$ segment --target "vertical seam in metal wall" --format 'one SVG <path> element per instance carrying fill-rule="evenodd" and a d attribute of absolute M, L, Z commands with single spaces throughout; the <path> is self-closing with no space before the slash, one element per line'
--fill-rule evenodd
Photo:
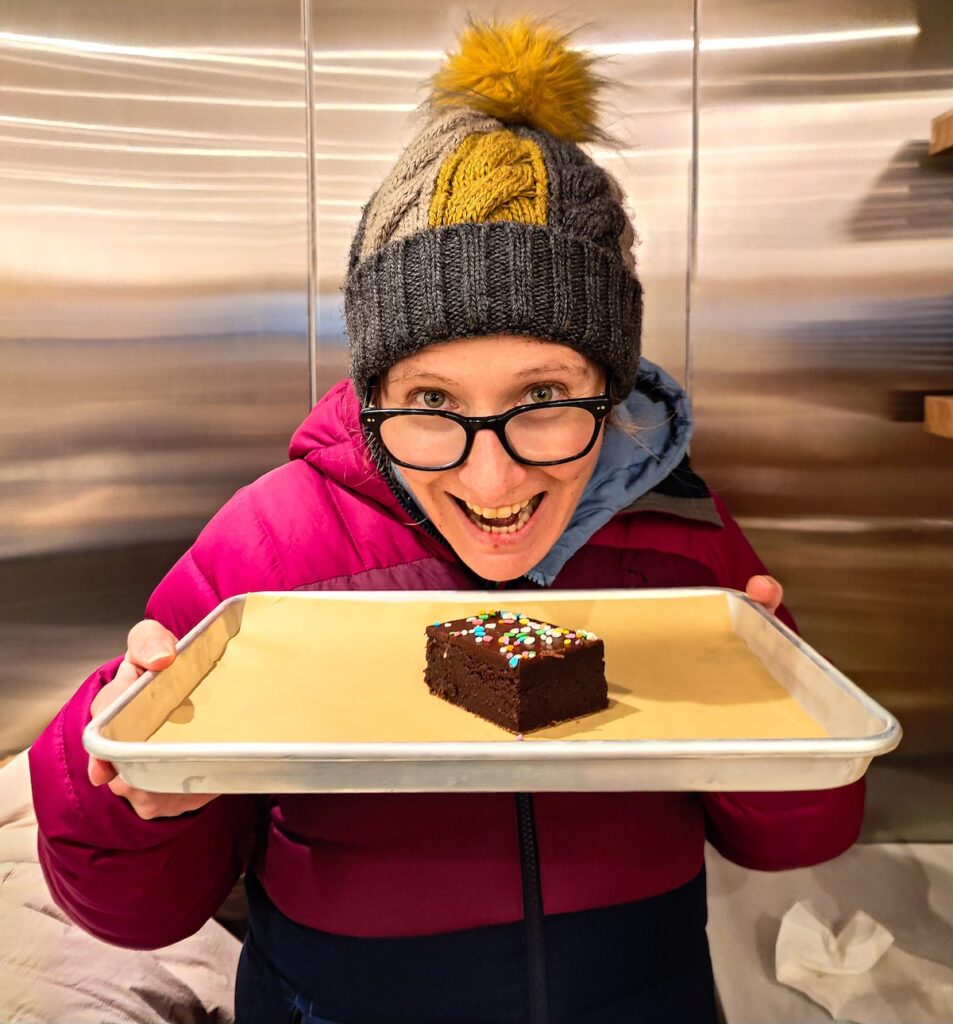
<path fill-rule="evenodd" d="M 309 409 L 317 403 L 317 300 L 316 193 L 316 188 L 313 153 L 314 149 L 313 52 L 311 33 L 310 0 L 301 0 L 303 43 L 304 41 L 306 115 L 305 121 L 307 174 L 307 229 L 308 233 L 307 256 L 308 285 L 307 290 L 307 318 L 309 385 Z"/>
<path fill-rule="evenodd" d="M 688 254 L 686 276 L 685 317 L 685 388 L 687 395 L 691 398 L 693 391 L 693 340 L 692 336 L 693 296 L 696 274 L 697 236 L 698 161 L 699 149 L 699 64 L 700 42 L 700 10 L 701 0 L 693 0 L 691 109 L 691 127 L 689 176 Z"/>

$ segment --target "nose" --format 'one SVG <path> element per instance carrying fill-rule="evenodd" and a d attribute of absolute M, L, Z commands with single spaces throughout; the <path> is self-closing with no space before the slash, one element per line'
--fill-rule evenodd
<path fill-rule="evenodd" d="M 489 430 L 480 430 L 475 434 L 469 457 L 457 470 L 457 478 L 466 491 L 466 496 L 488 507 L 494 507 L 508 503 L 509 499 L 519 496 L 520 489 L 527 476 L 527 468 L 511 458 L 493 432 Z"/>

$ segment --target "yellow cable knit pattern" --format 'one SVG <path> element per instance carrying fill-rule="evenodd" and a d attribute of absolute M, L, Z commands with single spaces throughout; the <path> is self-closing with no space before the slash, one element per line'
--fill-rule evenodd
<path fill-rule="evenodd" d="M 455 224 L 505 221 L 541 225 L 547 224 L 548 179 L 542 151 L 537 143 L 505 130 L 471 135 L 443 162 L 429 210 L 430 228 Z"/>

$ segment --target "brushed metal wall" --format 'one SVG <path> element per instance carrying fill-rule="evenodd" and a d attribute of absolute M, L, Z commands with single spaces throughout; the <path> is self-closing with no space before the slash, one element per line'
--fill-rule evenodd
<path fill-rule="evenodd" d="M 0 16 L 0 307 L 0 753 L 27 744 L 61 701 L 98 662 L 123 648 L 127 627 L 141 616 L 144 597 L 217 506 L 248 480 L 283 459 L 289 434 L 308 406 L 305 75 L 298 0 L 141 4 L 102 0 L 73 5 L 42 1 L 5 5 Z"/>
<path fill-rule="evenodd" d="M 897 757 L 953 755 L 953 615 L 953 442 L 923 433 L 922 395 L 953 390 L 953 158 L 927 157 L 930 120 L 953 103 L 953 6 L 944 1 L 879 0 L 863 5 L 841 0 L 761 4 L 731 0 L 706 0 L 702 6 L 697 264 L 692 313 L 693 395 L 699 422 L 693 454 L 702 473 L 723 493 L 771 568 L 787 587 L 790 604 L 808 640 L 902 719 L 906 735 Z"/>

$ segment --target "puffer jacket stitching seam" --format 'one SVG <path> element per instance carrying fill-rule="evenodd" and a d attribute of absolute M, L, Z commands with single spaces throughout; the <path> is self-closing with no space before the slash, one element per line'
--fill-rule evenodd
<path fill-rule="evenodd" d="M 73 782 L 72 776 L 69 770 L 69 761 L 66 750 L 65 723 L 65 713 L 58 717 L 55 731 L 58 753 L 61 761 L 67 768 L 64 774 L 71 802 L 80 818 L 86 821 L 90 820 L 84 809 Z"/>
<path fill-rule="evenodd" d="M 328 497 L 340 522 L 342 528 L 341 532 L 346 536 L 356 557 L 358 562 L 362 566 L 361 573 L 365 572 L 369 570 L 367 560 L 358 545 L 349 527 L 347 518 L 344 514 L 339 503 L 335 487 L 327 485 L 326 489 Z M 356 574 L 346 574 L 349 575 L 358 575 Z"/>
<path fill-rule="evenodd" d="M 199 581 L 207 587 L 208 591 L 212 594 L 216 604 L 220 602 L 221 598 L 217 589 L 213 584 L 209 576 L 201 566 L 195 554 L 194 547 L 189 549 L 186 553 L 189 563 L 198 575 Z"/>
<path fill-rule="evenodd" d="M 281 583 L 280 589 L 285 590 L 289 589 L 288 583 L 281 558 L 273 538 L 269 530 L 267 529 L 257 506 L 252 498 L 249 502 L 252 513 L 264 539 L 265 539 L 273 555 L 275 572 Z"/>

